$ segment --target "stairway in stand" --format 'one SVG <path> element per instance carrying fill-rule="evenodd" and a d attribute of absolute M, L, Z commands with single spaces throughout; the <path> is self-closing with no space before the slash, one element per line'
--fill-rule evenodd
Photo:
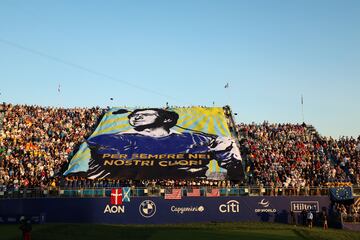
<path fill-rule="evenodd" d="M 3 128 L 3 121 L 5 116 L 5 112 L 1 110 L 0 111 L 0 130 L 4 129 Z"/>

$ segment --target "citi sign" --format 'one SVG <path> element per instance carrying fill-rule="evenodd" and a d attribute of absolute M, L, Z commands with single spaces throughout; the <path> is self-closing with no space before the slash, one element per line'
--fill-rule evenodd
<path fill-rule="evenodd" d="M 239 202 L 235 200 L 231 200 L 224 204 L 221 204 L 219 207 L 219 211 L 222 213 L 239 213 L 240 211 Z"/>
<path fill-rule="evenodd" d="M 317 201 L 291 201 L 291 210 L 294 212 L 302 212 L 304 210 L 309 210 L 313 212 L 319 212 L 319 202 Z"/>

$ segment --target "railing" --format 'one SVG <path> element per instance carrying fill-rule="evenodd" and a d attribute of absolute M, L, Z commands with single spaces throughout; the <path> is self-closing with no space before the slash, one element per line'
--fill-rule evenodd
<path fill-rule="evenodd" d="M 39 188 L 9 189 L 0 189 L 0 199 L 33 198 L 46 198 L 59 197 L 63 198 L 80 197 L 89 197 L 94 198 L 109 197 L 111 193 L 111 189 L 119 187 L 113 186 L 115 187 L 87 188 L 71 188 L 51 187 L 43 189 Z M 248 186 L 244 187 L 218 187 L 220 196 L 314 196 L 329 195 L 329 188 L 325 187 L 299 188 L 295 189 L 291 188 L 277 188 L 253 186 Z M 154 197 L 161 197 L 165 195 L 166 189 L 172 189 L 170 187 L 155 186 L 157 187 L 130 187 L 130 197 L 145 197 L 149 196 Z M 200 196 L 206 196 L 206 192 L 215 187 L 200 187 Z M 191 187 L 182 187 L 182 196 L 186 196 Z M 360 196 L 360 186 L 357 186 L 352 189 L 354 194 Z"/>

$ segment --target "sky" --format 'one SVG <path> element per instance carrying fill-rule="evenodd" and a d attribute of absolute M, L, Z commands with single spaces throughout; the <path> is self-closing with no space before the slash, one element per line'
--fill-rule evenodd
<path fill-rule="evenodd" d="M 278 0 L 232 0 L 130 1 L 95 1 L 1 0 L 0 8 L 0 101 L 15 104 L 67 107 L 118 106 L 141 107 L 184 106 L 231 106 L 238 123 L 261 123 L 265 121 L 272 123 L 300 123 L 305 122 L 314 126 L 322 136 L 360 136 L 360 0 L 296 0 L 292 1 Z"/>

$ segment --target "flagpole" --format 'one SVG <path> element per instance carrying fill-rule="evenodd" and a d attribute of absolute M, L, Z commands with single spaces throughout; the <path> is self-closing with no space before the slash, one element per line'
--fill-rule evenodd
<path fill-rule="evenodd" d="M 62 105 L 61 91 L 61 85 L 59 82 L 57 90 L 58 94 L 58 107 L 61 108 L 62 107 L 61 103 Z"/>
<path fill-rule="evenodd" d="M 302 123 L 306 122 L 304 120 L 304 113 L 303 104 L 304 106 L 303 101 L 303 96 L 301 93 L 301 99 L 302 113 Z"/>
<path fill-rule="evenodd" d="M 227 94 L 227 105 L 230 106 L 231 101 L 232 103 L 231 99 L 231 95 L 229 89 L 229 83 L 227 82 L 225 86 L 224 85 L 226 96 Z"/>

